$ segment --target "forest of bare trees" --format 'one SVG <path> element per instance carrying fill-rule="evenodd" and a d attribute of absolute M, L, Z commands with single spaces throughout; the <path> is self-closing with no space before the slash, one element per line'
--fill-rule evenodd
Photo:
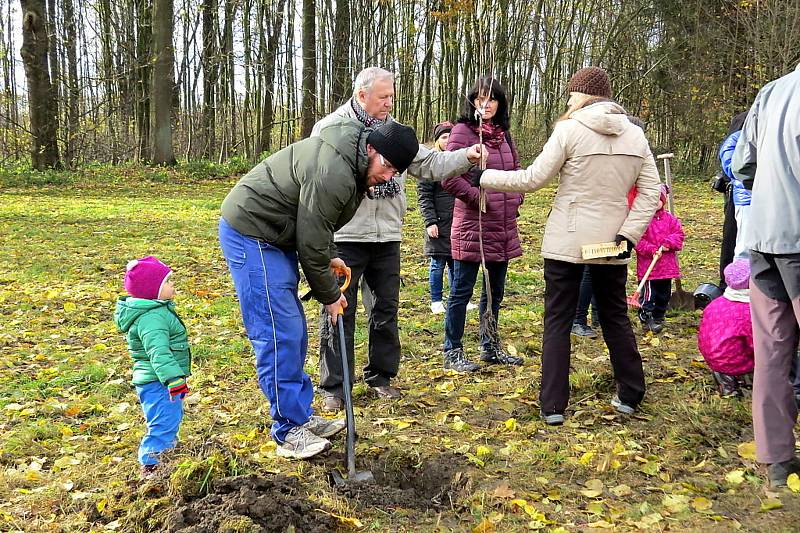
<path fill-rule="evenodd" d="M 394 116 L 415 127 L 423 141 L 435 122 L 456 116 L 464 94 L 477 75 L 491 71 L 504 83 L 511 98 L 514 135 L 525 156 L 534 156 L 565 104 L 563 89 L 571 72 L 587 64 L 601 65 L 610 72 L 616 98 L 632 113 L 645 119 L 652 145 L 677 152 L 684 164 L 703 170 L 714 164 L 714 152 L 732 114 L 746 108 L 760 86 L 798 66 L 800 55 L 800 0 L 432 0 L 0 0 L 0 163 L 29 161 L 34 168 L 74 168 L 91 161 L 169 164 L 179 160 L 247 158 L 253 160 L 308 133 L 315 120 L 349 98 L 353 78 L 362 67 L 376 65 L 397 72 Z"/>

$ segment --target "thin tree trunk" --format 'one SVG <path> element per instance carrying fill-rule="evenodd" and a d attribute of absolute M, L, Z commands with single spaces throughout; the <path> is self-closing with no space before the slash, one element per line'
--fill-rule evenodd
<path fill-rule="evenodd" d="M 315 47 L 316 40 L 315 36 L 316 22 L 316 5 L 315 0 L 302 0 L 302 47 L 303 55 L 301 136 L 305 138 L 310 135 L 316 120 L 316 73 L 317 69 Z"/>
<path fill-rule="evenodd" d="M 77 47 L 74 6 L 72 0 L 62 0 L 65 35 L 64 46 L 66 50 L 67 62 L 67 128 L 64 152 L 64 159 L 67 165 L 71 167 L 75 156 L 75 143 L 79 128 L 79 102 L 80 94 L 78 84 L 77 59 Z"/>
<path fill-rule="evenodd" d="M 335 20 L 332 59 L 332 107 L 338 106 L 343 103 L 349 96 L 351 88 L 350 71 L 348 63 L 350 44 L 350 33 L 351 29 L 350 20 L 351 7 L 348 0 L 336 0 Z"/>
<path fill-rule="evenodd" d="M 202 156 L 207 159 L 211 159 L 215 146 L 215 132 L 216 128 L 215 119 L 216 115 L 215 94 L 216 85 L 218 81 L 218 57 L 217 32 L 217 0 L 203 0 L 202 9 L 202 28 L 203 50 L 202 56 L 203 74 L 203 120 L 203 143 Z"/>
<path fill-rule="evenodd" d="M 136 9 L 137 30 L 136 49 L 136 76 L 135 80 L 136 92 L 136 110 L 138 158 L 141 162 L 151 160 L 150 119 L 151 69 L 152 11 L 148 0 L 134 0 Z"/>

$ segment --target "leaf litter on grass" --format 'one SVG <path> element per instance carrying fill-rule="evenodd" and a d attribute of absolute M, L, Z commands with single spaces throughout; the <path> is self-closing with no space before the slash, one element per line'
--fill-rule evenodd
<path fill-rule="evenodd" d="M 748 404 L 739 400 L 718 398 L 706 369 L 698 362 L 695 339 L 699 311 L 670 314 L 664 335 L 643 335 L 636 325 L 649 391 L 638 416 L 621 417 L 607 405 L 615 387 L 603 340 L 581 340 L 573 344 L 572 401 L 565 427 L 547 428 L 538 418 L 543 293 L 542 262 L 538 247 L 551 193 L 529 195 L 523 208 L 520 226 L 525 255 L 511 262 L 499 328 L 505 348 L 525 358 L 522 368 L 493 368 L 470 377 L 446 372 L 441 367 L 442 322 L 427 310 L 427 264 L 422 255 L 422 225 L 411 186 L 402 247 L 403 283 L 399 320 L 404 359 L 396 382 L 406 393 L 398 403 L 357 396 L 359 454 L 394 493 L 382 498 L 338 493 L 328 484 L 327 471 L 343 459 L 341 438 L 324 461 L 295 464 L 277 459 L 270 437 L 267 405 L 255 383 L 252 359 L 228 273 L 214 237 L 219 204 L 235 180 L 195 181 L 191 185 L 160 182 L 136 188 L 134 176 L 108 183 L 85 181 L 68 188 L 17 189 L 0 193 L 4 209 L 0 239 L 0 347 L 0 529 L 44 529 L 56 523 L 79 532 L 101 527 L 124 529 L 128 511 L 143 517 L 163 517 L 202 500 L 215 492 L 197 492 L 179 478 L 191 463 L 202 473 L 225 464 L 212 479 L 249 479 L 219 498 L 219 505 L 231 507 L 247 485 L 256 498 L 290 487 L 289 508 L 294 498 L 308 504 L 321 523 L 381 529 L 410 530 L 458 529 L 507 530 L 563 526 L 560 530 L 655 528 L 679 520 L 684 529 L 779 528 L 790 526 L 798 510 L 797 496 L 758 497 L 764 482 L 755 467 Z M 144 427 L 129 380 L 130 365 L 124 342 L 109 320 L 127 259 L 147 254 L 162 256 L 175 270 L 179 288 L 178 308 L 187 324 L 196 357 L 191 383 L 194 390 L 180 435 L 178 478 L 166 484 L 185 498 L 180 507 L 169 494 L 137 495 L 135 451 Z M 694 218 L 682 267 L 687 287 L 714 278 L 722 206 L 701 182 L 680 181 L 675 187 L 681 213 L 718 213 Z M 419 483 L 434 462 L 453 467 L 427 490 L 398 482 Z M 477 319 L 468 314 L 464 346 L 469 356 L 477 356 Z M 360 366 L 367 350 L 364 316 L 359 312 L 356 358 Z M 315 351 L 317 304 L 308 303 L 311 354 Z M 214 463 L 200 445 L 213 436 L 221 463 Z M 259 518 L 247 516 L 225 526 L 246 527 Z M 144 519 L 139 531 L 158 531 L 158 523 Z M 397 493 L 410 490 L 414 501 L 398 501 Z M 309 357 L 309 369 L 314 377 L 315 356 Z"/>

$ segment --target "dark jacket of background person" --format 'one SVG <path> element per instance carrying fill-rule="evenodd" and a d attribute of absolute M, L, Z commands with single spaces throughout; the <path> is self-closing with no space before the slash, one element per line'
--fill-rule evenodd
<path fill-rule="evenodd" d="M 298 259 L 315 297 L 324 304 L 336 302 L 341 294 L 338 284 L 330 269 L 330 260 L 336 256 L 333 240 L 334 232 L 344 226 L 354 215 L 364 197 L 368 162 L 366 143 L 368 133 L 364 125 L 353 119 L 338 119 L 322 130 L 319 137 L 312 137 L 291 145 L 268 157 L 249 172 L 233 188 L 222 203 L 222 216 L 233 228 L 244 235 L 265 241 L 279 248 L 297 251 Z"/>
<path fill-rule="evenodd" d="M 441 183 L 421 179 L 417 181 L 418 201 L 419 208 L 426 228 L 432 225 L 438 225 L 438 238 L 433 239 L 425 232 L 424 252 L 428 256 L 442 256 L 449 257 L 451 253 L 451 245 L 450 241 L 455 199 L 453 195 L 442 187 Z"/>
<path fill-rule="evenodd" d="M 517 225 L 518 209 L 523 199 L 523 194 L 492 191 L 486 191 L 486 212 L 481 215 L 483 226 L 483 243 L 486 262 L 507 261 L 522 254 Z M 451 234 L 451 255 L 455 260 L 481 262 L 478 217 L 480 198 L 480 189 L 471 184 L 471 175 L 468 173 L 443 180 L 442 186 L 456 197 Z M 509 144 L 507 134 L 505 140 L 497 147 L 486 145 L 489 153 L 486 168 L 500 170 L 516 170 L 520 168 L 518 156 Z M 470 126 L 464 123 L 454 125 L 448 143 L 448 151 L 470 146 L 479 142 L 479 136 Z"/>

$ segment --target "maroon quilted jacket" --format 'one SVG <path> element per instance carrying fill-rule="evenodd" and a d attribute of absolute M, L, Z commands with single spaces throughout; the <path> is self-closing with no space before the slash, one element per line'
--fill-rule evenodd
<path fill-rule="evenodd" d="M 517 225 L 518 209 L 522 202 L 523 195 L 516 193 L 507 193 L 495 191 L 487 191 L 486 212 L 482 213 L 483 243 L 486 260 L 490 262 L 507 261 L 522 254 Z M 456 260 L 480 262 L 479 226 L 478 221 L 480 188 L 471 185 L 469 173 L 447 179 L 442 182 L 442 187 L 456 197 L 451 233 L 451 255 Z M 518 157 L 506 138 L 498 148 L 487 147 L 489 152 L 487 168 L 501 170 L 516 170 L 521 168 Z M 459 123 L 452 129 L 446 149 L 453 150 L 470 146 L 479 142 L 478 134 L 465 123 Z"/>

